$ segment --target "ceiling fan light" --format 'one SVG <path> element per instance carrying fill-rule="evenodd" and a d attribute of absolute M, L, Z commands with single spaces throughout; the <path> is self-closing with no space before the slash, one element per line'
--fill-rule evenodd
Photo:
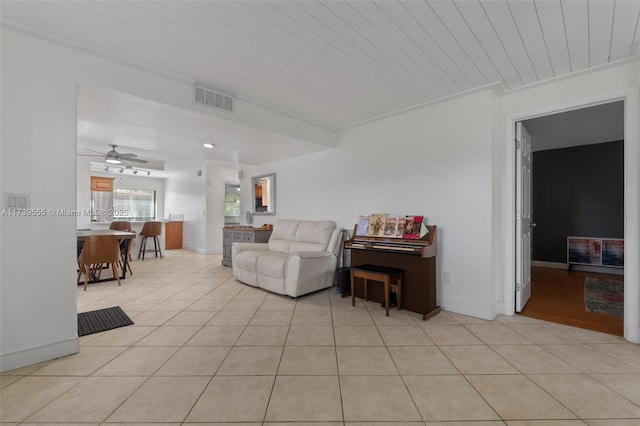
<path fill-rule="evenodd" d="M 205 143 L 202 145 L 206 148 L 214 148 L 215 146 L 214 144 L 210 143 Z"/>
<path fill-rule="evenodd" d="M 112 164 L 121 164 L 121 162 L 120 160 L 116 158 L 111 158 L 111 157 L 106 159 L 106 162 Z"/>

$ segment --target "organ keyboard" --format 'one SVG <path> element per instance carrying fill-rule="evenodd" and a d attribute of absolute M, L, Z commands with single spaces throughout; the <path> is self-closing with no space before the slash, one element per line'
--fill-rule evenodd
<path fill-rule="evenodd" d="M 390 252 L 401 252 L 405 254 L 412 254 L 427 258 L 436 256 L 436 226 L 426 226 L 429 232 L 422 239 L 413 239 L 391 238 L 363 236 L 354 236 L 352 239 L 345 241 L 344 248 L 349 249 L 380 250 Z"/>

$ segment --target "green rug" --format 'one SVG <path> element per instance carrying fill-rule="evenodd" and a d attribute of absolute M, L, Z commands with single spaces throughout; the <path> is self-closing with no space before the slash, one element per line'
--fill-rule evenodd
<path fill-rule="evenodd" d="M 591 277 L 586 277 L 585 281 L 584 292 L 585 310 L 589 312 L 607 315 L 621 318 L 624 317 L 624 285 L 623 281 L 606 279 Z"/>

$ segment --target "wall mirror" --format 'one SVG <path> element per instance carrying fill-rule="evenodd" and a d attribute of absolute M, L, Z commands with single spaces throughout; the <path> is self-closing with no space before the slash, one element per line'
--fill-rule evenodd
<path fill-rule="evenodd" d="M 275 173 L 274 173 L 252 177 L 252 190 L 253 210 L 253 214 L 258 215 L 275 215 L 275 201 L 276 197 L 275 188 Z"/>

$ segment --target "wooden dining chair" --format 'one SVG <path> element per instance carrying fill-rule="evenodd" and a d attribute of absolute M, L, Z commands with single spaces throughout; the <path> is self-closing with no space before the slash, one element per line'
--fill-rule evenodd
<path fill-rule="evenodd" d="M 86 239 L 78 260 L 79 269 L 77 279 L 79 285 L 81 273 L 85 274 L 84 287 L 84 291 L 87 291 L 88 282 L 93 270 L 97 267 L 101 269 L 103 264 L 110 264 L 114 276 L 117 281 L 119 286 L 121 285 L 120 276 L 118 272 L 118 263 L 120 259 L 120 251 L 119 242 L 116 236 L 108 235 L 103 235 L 99 236 L 89 236 Z"/>
<path fill-rule="evenodd" d="M 131 255 L 133 246 L 135 246 L 135 237 L 134 239 L 124 240 L 120 240 L 120 246 L 121 252 L 126 249 L 128 254 L 128 258 L 127 267 L 130 273 L 133 275 L 130 262 L 133 260 Z M 112 230 L 131 232 L 132 230 L 131 222 L 125 221 L 115 221 L 110 223 L 109 229 Z M 119 264 L 121 268 L 125 268 L 121 261 Z"/>
<path fill-rule="evenodd" d="M 131 226 L 131 222 L 125 221 L 115 221 L 110 223 L 110 230 L 126 231 L 130 231 L 132 230 Z"/>
<path fill-rule="evenodd" d="M 118 264 L 121 269 L 124 270 L 125 266 L 123 263 L 124 259 L 123 251 L 125 248 L 128 257 L 126 260 L 126 266 L 130 274 L 133 275 L 131 264 L 131 254 L 132 248 L 134 244 L 135 238 L 123 240 L 120 243 L 121 256 Z"/>

